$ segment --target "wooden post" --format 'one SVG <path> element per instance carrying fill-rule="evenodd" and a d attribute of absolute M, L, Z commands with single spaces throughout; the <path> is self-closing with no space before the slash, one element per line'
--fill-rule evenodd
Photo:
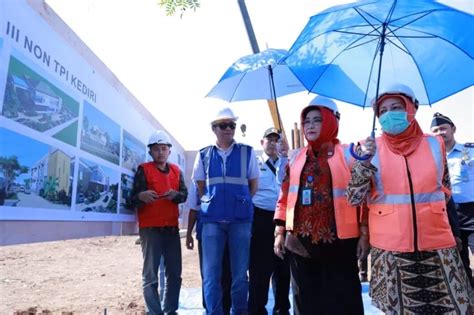
<path fill-rule="evenodd" d="M 281 131 L 281 137 L 288 143 L 287 137 L 284 128 L 283 124 L 280 125 L 280 122 L 282 122 L 281 115 L 279 118 L 279 113 L 277 109 L 277 105 L 275 101 L 273 100 L 267 100 L 268 105 L 271 115 L 273 123 L 275 128 Z"/>

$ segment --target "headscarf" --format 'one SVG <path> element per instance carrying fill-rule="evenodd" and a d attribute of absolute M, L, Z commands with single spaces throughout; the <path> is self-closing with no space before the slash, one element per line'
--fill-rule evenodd
<path fill-rule="evenodd" d="M 377 104 L 375 109 L 377 117 L 379 117 L 378 108 L 383 100 L 389 97 L 395 97 L 401 99 L 407 113 L 407 118 L 409 125 L 401 134 L 394 135 L 383 132 L 382 134 L 382 138 L 391 151 L 399 155 L 407 156 L 415 151 L 422 139 L 423 132 L 415 118 L 415 115 L 417 110 L 411 98 L 406 97 L 402 94 L 384 94 L 377 100 Z"/>
<path fill-rule="evenodd" d="M 311 147 L 314 151 L 318 151 L 323 144 L 329 145 L 330 144 L 338 144 L 340 141 L 337 139 L 339 122 L 333 112 L 327 108 L 322 106 L 313 105 L 309 105 L 304 108 L 301 113 L 300 120 L 301 118 L 301 125 L 304 133 L 304 120 L 309 111 L 314 110 L 319 110 L 321 114 L 322 120 L 321 129 L 319 137 L 315 141 L 310 141 L 306 139 Z"/>

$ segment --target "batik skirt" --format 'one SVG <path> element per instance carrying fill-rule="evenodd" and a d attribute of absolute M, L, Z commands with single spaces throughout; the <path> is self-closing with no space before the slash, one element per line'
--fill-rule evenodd
<path fill-rule="evenodd" d="M 375 248 L 371 248 L 371 266 L 370 295 L 372 299 L 372 304 L 387 314 L 469 314 L 473 314 L 473 308 L 469 296 L 471 289 L 457 249 L 453 248 L 409 253 L 393 252 Z"/>

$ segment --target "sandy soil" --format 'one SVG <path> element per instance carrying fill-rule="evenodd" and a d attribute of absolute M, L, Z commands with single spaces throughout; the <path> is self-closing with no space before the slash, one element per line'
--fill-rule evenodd
<path fill-rule="evenodd" d="M 140 245 L 135 245 L 136 236 L 111 236 L 0 247 L 0 314 L 65 314 L 104 314 L 104 309 L 107 309 L 107 314 L 142 314 L 144 310 L 141 288 L 141 275 L 142 261 Z M 196 288 L 201 286 L 197 248 L 191 251 L 186 249 L 182 238 L 183 267 L 182 286 L 186 288 Z"/>
<path fill-rule="evenodd" d="M 138 236 L 110 236 L 81 239 L 0 247 L 0 314 L 26 314 L 59 314 L 63 315 L 94 314 L 107 314 L 145 314 L 141 289 L 141 270 L 142 266 L 141 247 L 134 244 Z M 182 237 L 183 271 L 182 288 L 199 288 L 201 284 L 197 248 L 191 251 L 186 249 Z M 472 255 L 470 264 L 474 263 Z"/>

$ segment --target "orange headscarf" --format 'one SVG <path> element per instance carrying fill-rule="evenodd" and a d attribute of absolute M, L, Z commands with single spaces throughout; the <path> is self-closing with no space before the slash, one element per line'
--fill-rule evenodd
<path fill-rule="evenodd" d="M 415 151 L 422 139 L 423 132 L 415 118 L 415 115 L 417 110 L 412 100 L 401 94 L 384 94 L 377 101 L 377 105 L 375 109 L 377 117 L 379 117 L 378 108 L 383 100 L 389 97 L 395 97 L 401 99 L 407 112 L 407 118 L 409 125 L 406 130 L 397 135 L 393 135 L 383 132 L 382 134 L 382 138 L 392 152 L 406 157 Z"/>

